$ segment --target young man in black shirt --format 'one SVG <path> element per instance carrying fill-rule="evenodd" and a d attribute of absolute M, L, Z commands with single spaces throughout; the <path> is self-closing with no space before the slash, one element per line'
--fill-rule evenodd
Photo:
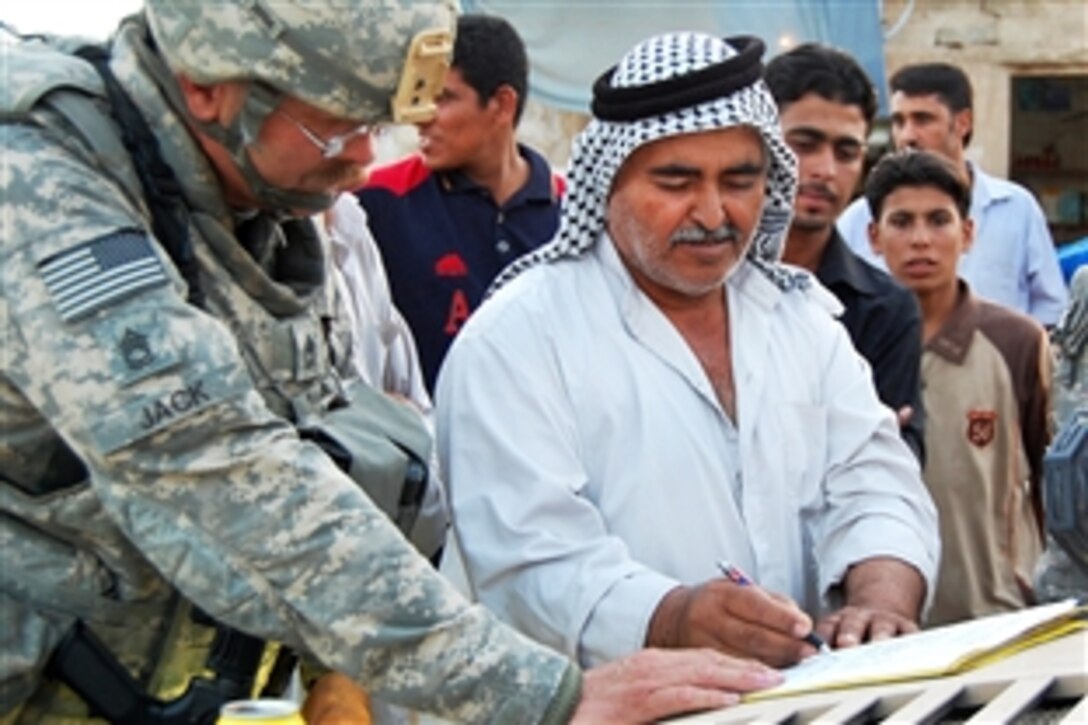
<path fill-rule="evenodd" d="M 764 77 L 779 107 L 784 137 L 798 158 L 799 186 L 782 261 L 809 269 L 845 306 L 840 318 L 858 351 L 869 362 L 880 399 L 898 413 L 902 436 L 921 461 L 924 457 L 923 429 L 924 417 L 920 394 L 921 316 L 914 296 L 885 273 L 868 264 L 850 250 L 837 231 L 834 223 L 857 189 L 863 173 L 867 137 L 878 105 L 871 81 L 853 58 L 839 50 L 808 42 L 769 61 Z"/>

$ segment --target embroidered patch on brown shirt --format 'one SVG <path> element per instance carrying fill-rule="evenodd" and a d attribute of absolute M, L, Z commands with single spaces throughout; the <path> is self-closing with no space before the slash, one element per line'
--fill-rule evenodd
<path fill-rule="evenodd" d="M 967 438 L 974 445 L 981 448 L 990 444 L 995 436 L 995 431 L 998 414 L 993 410 L 978 410 L 972 409 L 967 412 L 968 421 L 967 432 Z"/>

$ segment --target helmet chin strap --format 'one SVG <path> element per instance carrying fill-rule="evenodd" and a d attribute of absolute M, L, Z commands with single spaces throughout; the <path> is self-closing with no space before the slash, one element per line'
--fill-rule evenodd
<path fill-rule="evenodd" d="M 243 107 L 228 127 L 198 119 L 191 114 L 177 79 L 154 48 L 154 43 L 149 41 L 149 47 L 138 46 L 137 51 L 158 86 L 175 110 L 183 114 L 191 125 L 223 146 L 236 164 L 254 197 L 263 209 L 284 216 L 293 216 L 296 212 L 315 213 L 331 207 L 335 200 L 334 195 L 278 188 L 269 183 L 254 166 L 246 149 L 255 142 L 268 116 L 277 106 L 285 94 L 265 84 L 255 81 L 249 83 Z"/>
<path fill-rule="evenodd" d="M 229 126 L 225 127 L 215 123 L 189 118 L 202 132 L 214 139 L 228 151 L 241 173 L 251 192 L 262 208 L 270 211 L 291 215 L 301 211 L 307 214 L 320 212 L 332 206 L 335 201 L 335 195 L 318 192 L 307 192 L 277 187 L 267 181 L 252 162 L 248 147 L 256 142 L 258 135 L 266 120 L 282 99 L 283 94 L 263 84 L 251 82 L 243 106 Z"/>

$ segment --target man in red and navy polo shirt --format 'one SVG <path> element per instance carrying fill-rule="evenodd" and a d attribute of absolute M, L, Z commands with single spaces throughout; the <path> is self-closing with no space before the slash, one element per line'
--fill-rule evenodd
<path fill-rule="evenodd" d="M 437 118 L 419 126 L 420 153 L 374 170 L 358 196 L 369 217 L 369 226 L 380 248 L 394 300 L 415 335 L 427 388 L 431 391 L 449 345 L 473 309 L 479 305 L 492 280 L 513 260 L 551 239 L 558 227 L 559 199 L 565 186 L 542 156 L 516 141 L 515 131 L 527 94 L 528 64 L 522 40 L 507 22 L 494 16 L 466 15 L 459 17 L 452 66 L 439 97 Z"/>

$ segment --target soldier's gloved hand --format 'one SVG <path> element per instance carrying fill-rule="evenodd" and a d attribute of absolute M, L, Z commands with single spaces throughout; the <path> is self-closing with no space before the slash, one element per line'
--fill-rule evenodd
<path fill-rule="evenodd" d="M 310 688 L 302 709 L 302 716 L 308 725 L 371 725 L 370 699 L 367 693 L 351 679 L 339 673 L 331 672 L 320 676 Z"/>

